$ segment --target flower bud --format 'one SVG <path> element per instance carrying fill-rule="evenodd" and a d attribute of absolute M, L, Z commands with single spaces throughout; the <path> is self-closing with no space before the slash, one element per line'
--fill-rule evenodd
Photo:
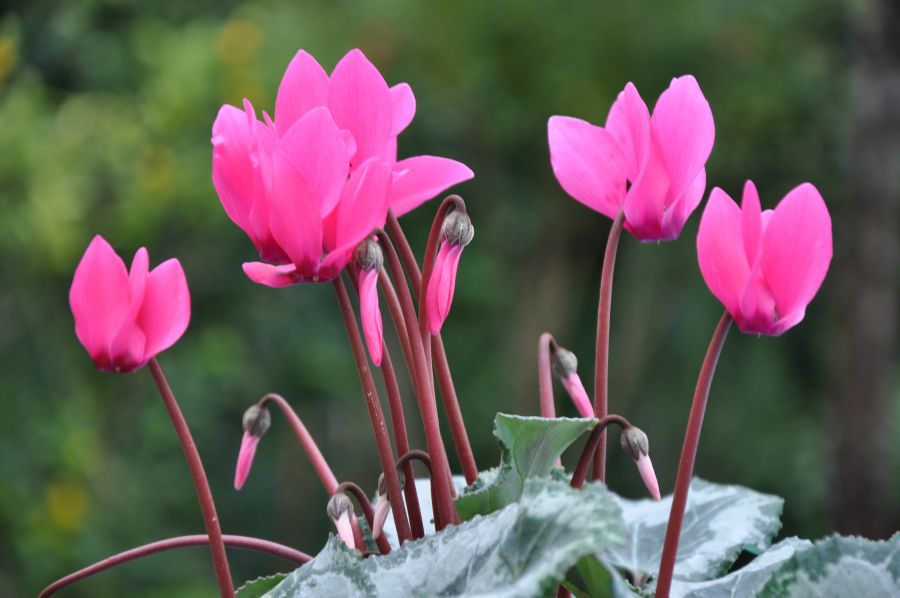
<path fill-rule="evenodd" d="M 577 358 L 574 353 L 560 346 L 556 346 L 551 355 L 552 361 L 552 367 L 555 375 L 561 380 L 565 379 L 576 372 L 578 363 Z"/>
<path fill-rule="evenodd" d="M 620 438 L 620 444 L 623 450 L 636 461 L 642 456 L 647 456 L 649 453 L 649 441 L 647 435 L 640 429 L 634 426 L 630 426 L 622 431 Z"/>
<path fill-rule="evenodd" d="M 353 534 L 351 520 L 351 516 L 353 512 L 353 507 L 352 503 L 345 493 L 337 493 L 332 496 L 327 505 L 326 511 L 336 528 L 339 536 L 350 549 L 354 549 L 355 544 Z"/>
<path fill-rule="evenodd" d="M 244 430 L 250 435 L 259 438 L 265 434 L 271 425 L 271 416 L 267 408 L 254 404 L 245 411 L 242 422 Z"/>
<path fill-rule="evenodd" d="M 577 359 L 574 353 L 555 344 L 551 355 L 553 372 L 563 385 L 582 417 L 595 417 L 594 410 L 583 384 L 577 372 Z"/>
<path fill-rule="evenodd" d="M 446 215 L 442 225 L 442 234 L 448 243 L 455 245 L 466 246 L 474 239 L 474 227 L 467 213 L 458 209 L 450 212 Z"/>
<path fill-rule="evenodd" d="M 383 253 L 381 247 L 375 240 L 368 238 L 358 245 L 355 252 L 355 256 L 356 264 L 363 270 L 380 269 L 383 264 Z"/>

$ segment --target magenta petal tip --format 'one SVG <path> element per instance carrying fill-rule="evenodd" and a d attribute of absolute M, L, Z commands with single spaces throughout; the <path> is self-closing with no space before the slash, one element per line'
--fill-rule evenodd
<path fill-rule="evenodd" d="M 258 444 L 260 440 L 260 436 L 255 436 L 245 431 L 242 440 L 236 467 L 234 484 L 235 490 L 240 490 L 245 483 L 250 471 Z"/>

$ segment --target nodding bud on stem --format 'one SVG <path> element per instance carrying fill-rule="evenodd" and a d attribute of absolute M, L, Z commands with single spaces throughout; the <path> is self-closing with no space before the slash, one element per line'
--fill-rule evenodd
<path fill-rule="evenodd" d="M 383 330 L 382 319 L 379 304 L 377 287 L 379 271 L 383 264 L 383 255 L 381 247 L 377 242 L 370 238 L 360 243 L 356 250 L 355 257 L 355 262 L 359 277 L 358 289 L 360 301 L 360 314 L 365 338 L 370 357 L 376 366 L 380 366 L 383 352 Z"/>
<path fill-rule="evenodd" d="M 577 372 L 577 358 L 574 353 L 556 344 L 552 350 L 552 368 L 554 373 L 563 385 L 580 414 L 584 417 L 594 417 L 594 410 L 584 386 Z"/>
<path fill-rule="evenodd" d="M 467 213 L 460 209 L 449 212 L 445 217 L 441 229 L 441 239 L 428 282 L 425 298 L 425 308 L 428 331 L 432 334 L 438 334 L 449 313 L 455 288 L 456 276 L 462 251 L 474 238 L 474 227 Z"/>
<path fill-rule="evenodd" d="M 382 534 L 385 521 L 390 510 L 390 502 L 387 495 L 387 486 L 383 472 L 379 477 L 377 487 L 377 496 L 374 511 L 372 530 L 373 539 L 377 539 Z M 398 472 L 401 488 L 405 487 L 405 477 L 402 472 Z"/>
<path fill-rule="evenodd" d="M 349 548 L 354 549 L 355 546 L 351 521 L 351 516 L 353 512 L 353 506 L 351 501 L 347 495 L 343 493 L 336 493 L 330 499 L 327 505 L 326 511 L 335 526 L 339 536 L 342 540 Z"/>
<path fill-rule="evenodd" d="M 235 490 L 240 490 L 248 477 L 259 441 L 269 428 L 271 424 L 271 417 L 267 408 L 254 404 L 245 411 L 242 422 L 244 430 L 236 467 L 234 484 Z"/>
<path fill-rule="evenodd" d="M 649 441 L 647 435 L 641 430 L 633 425 L 621 431 L 620 442 L 622 448 L 635 462 L 641 477 L 652 497 L 656 500 L 660 500 L 660 493 L 658 484 L 649 454 Z"/>

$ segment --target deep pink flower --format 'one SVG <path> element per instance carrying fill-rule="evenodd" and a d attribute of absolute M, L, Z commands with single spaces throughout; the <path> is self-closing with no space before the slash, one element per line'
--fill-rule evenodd
<path fill-rule="evenodd" d="M 804 183 L 789 192 L 773 210 L 762 211 L 757 190 L 751 181 L 746 182 L 740 209 L 722 189 L 714 188 L 701 219 L 697 241 L 699 263 L 702 274 L 712 293 L 720 300 L 743 332 L 778 336 L 801 321 L 809 304 L 822 284 L 833 255 L 831 219 L 823 199 L 817 189 L 809 183 Z"/>
<path fill-rule="evenodd" d="M 652 115 L 633 84 L 628 83 L 610 109 L 605 128 L 572 117 L 552 116 L 547 124 L 552 169 L 563 189 L 578 201 L 612 219 L 624 209 L 625 228 L 641 241 L 663 241 L 677 238 L 687 219 L 702 199 L 706 182 L 705 164 L 711 152 L 714 140 L 714 124 L 711 110 L 694 77 L 687 75 L 674 79 L 658 100 Z"/>
<path fill-rule="evenodd" d="M 420 156 L 396 161 L 396 137 L 410 123 L 415 112 L 415 100 L 409 85 L 401 84 L 389 88 L 378 71 L 358 49 L 347 53 L 329 77 L 309 54 L 301 50 L 292 60 L 281 83 L 276 101 L 274 122 L 264 113 L 261 122 L 249 101 L 244 100 L 244 110 L 223 105 L 213 126 L 213 182 L 226 213 L 251 239 L 265 263 L 244 264 L 244 271 L 256 282 L 277 287 L 307 281 L 326 281 L 332 279 L 346 266 L 353 248 L 373 229 L 383 225 L 389 207 L 400 216 L 450 186 L 472 177 L 472 171 L 457 161 L 431 156 Z"/>
<path fill-rule="evenodd" d="M 173 345 L 186 330 L 190 317 L 190 299 L 184 271 L 177 259 L 169 259 L 150 271 L 148 254 L 146 248 L 140 248 L 135 255 L 129 273 L 122 260 L 99 234 L 92 240 L 75 271 L 69 297 L 78 339 L 88 352 L 96 367 L 102 371 L 117 372 L 129 372 L 139 369 L 159 353 Z"/>

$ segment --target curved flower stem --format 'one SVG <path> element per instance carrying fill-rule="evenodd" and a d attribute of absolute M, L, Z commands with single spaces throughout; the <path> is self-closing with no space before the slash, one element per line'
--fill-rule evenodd
<path fill-rule="evenodd" d="M 290 425 L 297 439 L 303 448 L 312 466 L 328 494 L 333 496 L 338 485 L 337 479 L 313 438 L 294 409 L 282 396 L 275 393 L 270 393 L 262 397 L 258 403 L 259 407 L 265 407 L 270 403 L 276 404 Z"/>
<path fill-rule="evenodd" d="M 459 404 L 441 335 L 437 334 L 431 337 L 431 344 L 442 402 L 462 471 L 469 485 L 477 479 L 478 471 Z M 411 282 L 413 291 L 420 300 L 420 308 L 424 301 L 425 284 L 414 255 L 396 217 L 389 211 L 387 223 L 388 231 L 396 244 L 404 266 Z M 452 196 L 444 202 L 455 202 Z M 433 384 L 431 377 L 429 377 L 429 384 Z"/>
<path fill-rule="evenodd" d="M 402 467 L 407 468 L 411 468 L 411 463 L 414 459 L 419 461 L 428 469 L 430 488 L 433 497 L 435 492 L 434 480 L 432 476 L 431 461 L 427 452 L 417 449 L 412 449 L 402 455 L 398 460 L 397 464 L 398 470 Z M 442 529 L 445 525 L 440 518 L 439 513 L 433 509 L 433 516 L 435 529 Z M 409 479 L 407 473 L 407 480 Z"/>
<path fill-rule="evenodd" d="M 618 415 L 613 414 L 602 418 L 592 432 L 587 441 L 572 476 L 571 485 L 574 488 L 580 488 L 584 483 L 592 459 L 599 447 L 601 440 L 605 435 L 606 428 L 611 424 L 615 424 L 624 429 L 631 426 L 627 419 Z"/>
<path fill-rule="evenodd" d="M 348 292 L 342 278 L 338 275 L 333 284 L 346 329 L 366 401 L 375 437 L 377 450 L 388 489 L 388 495 L 400 543 L 407 541 L 411 536 L 398 475 L 394 466 L 395 461 L 378 394 L 369 366 L 366 352 Z"/>
<path fill-rule="evenodd" d="M 382 233 L 377 235 L 383 250 L 386 263 L 393 277 L 398 283 L 398 293 L 404 319 L 411 345 L 415 375 L 419 382 L 419 405 L 425 431 L 427 448 L 433 464 L 432 471 L 435 482 L 434 510 L 440 513 L 442 522 L 454 522 L 457 518 L 455 506 L 451 498 L 452 486 L 449 464 L 441 435 L 436 402 L 432 385 L 428 381 L 427 364 L 423 345 L 416 322 L 416 316 L 411 295 L 396 250 L 387 235 Z"/>
<path fill-rule="evenodd" d="M 204 524 L 209 538 L 209 542 L 221 597 L 234 598 L 234 590 L 220 525 L 212 495 L 199 453 L 190 432 L 189 428 L 165 376 L 157 360 L 154 358 L 149 361 L 149 368 L 177 433 L 192 475 L 204 520 Z"/>
<path fill-rule="evenodd" d="M 343 482 L 337 486 L 335 493 L 341 492 L 353 494 L 361 508 L 370 530 L 374 530 L 374 510 L 365 492 L 356 484 L 352 482 Z M 389 554 L 391 551 L 390 544 L 382 533 L 376 540 L 379 550 L 383 554 Z"/>
<path fill-rule="evenodd" d="M 169 538 L 144 545 L 116 554 L 57 580 L 48 586 L 39 594 L 39 598 L 47 598 L 62 589 L 94 575 L 116 566 L 157 553 L 178 548 L 209 545 L 209 537 L 203 533 Z M 250 537 L 234 535 L 224 535 L 222 538 L 226 547 L 252 550 L 272 555 L 297 564 L 303 564 L 310 561 L 312 557 L 298 550 L 269 541 Z"/>
<path fill-rule="evenodd" d="M 719 321 L 711 340 L 700 371 L 690 412 L 676 479 L 672 505 L 668 522 L 658 578 L 656 594 L 657 598 L 668 598 L 671 584 L 686 504 L 696 456 L 706 406 L 715 369 L 732 320 L 727 310 Z"/>
<path fill-rule="evenodd" d="M 595 416 L 602 420 L 608 413 L 608 365 L 610 321 L 613 278 L 617 251 L 624 223 L 624 209 L 618 213 L 611 226 L 603 261 L 599 294 L 596 341 L 594 391 L 594 408 Z M 602 433 L 599 441 L 600 445 L 595 457 L 593 472 L 595 479 L 605 483 L 606 455 L 606 434 Z"/>
<path fill-rule="evenodd" d="M 552 382 L 551 353 L 556 342 L 550 333 L 543 333 L 539 339 L 538 350 L 538 367 L 540 402 L 540 411 L 541 417 L 548 418 L 553 418 L 556 416 L 554 396 Z"/>

